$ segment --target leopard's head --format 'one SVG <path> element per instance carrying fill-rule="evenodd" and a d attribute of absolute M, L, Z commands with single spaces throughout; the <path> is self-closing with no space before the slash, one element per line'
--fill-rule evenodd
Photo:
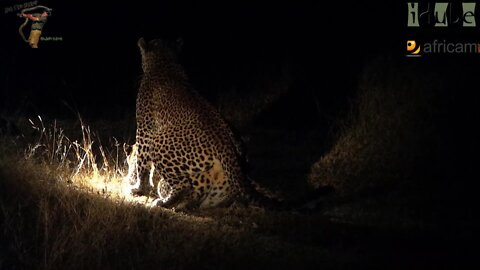
<path fill-rule="evenodd" d="M 181 69 L 178 59 L 178 56 L 183 46 L 183 39 L 178 39 L 174 41 L 159 39 L 154 39 L 148 42 L 147 43 L 143 37 L 138 40 L 137 44 L 140 50 L 142 58 L 142 68 L 145 74 L 152 71 L 158 71 L 159 68 L 164 69 L 172 68 L 175 69 Z"/>

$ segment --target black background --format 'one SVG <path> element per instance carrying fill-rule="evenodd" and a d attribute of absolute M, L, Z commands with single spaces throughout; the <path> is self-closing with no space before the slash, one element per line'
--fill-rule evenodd
<path fill-rule="evenodd" d="M 406 8 L 404 3 L 393 5 L 391 1 L 357 1 L 353 3 L 331 1 L 268 3 L 186 1 L 130 2 L 122 3 L 46 1 L 38 3 L 54 9 L 43 31 L 43 37 L 61 37 L 63 41 L 41 41 L 38 50 L 32 50 L 19 37 L 18 28 L 23 21 L 13 12 L 2 14 L 2 39 L 0 50 L 2 77 L 0 110 L 4 113 L 37 114 L 49 114 L 54 118 L 70 116 L 76 117 L 69 107 L 89 117 L 122 117 L 133 110 L 137 84 L 141 73 L 139 52 L 136 43 L 139 38 L 183 38 L 184 44 L 183 61 L 194 86 L 213 101 L 221 85 L 240 83 L 269 70 L 285 66 L 292 72 L 299 91 L 308 91 L 320 96 L 326 107 L 345 103 L 349 94 L 356 90 L 357 76 L 367 61 L 381 53 L 403 58 L 405 38 L 404 15 Z M 2 8 L 22 1 L 2 1 Z M 24 32 L 28 36 L 28 26 Z"/>

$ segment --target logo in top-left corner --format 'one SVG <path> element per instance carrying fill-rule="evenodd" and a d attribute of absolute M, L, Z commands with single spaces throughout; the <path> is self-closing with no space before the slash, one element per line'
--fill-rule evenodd
<path fill-rule="evenodd" d="M 21 12 L 17 14 L 20 18 L 24 18 L 25 20 L 20 26 L 18 30 L 20 35 L 25 42 L 29 44 L 31 48 L 38 48 L 38 44 L 41 36 L 42 35 L 42 31 L 47 21 L 47 18 L 51 16 L 52 12 L 52 9 L 45 6 L 35 6 L 33 7 L 25 8 L 21 10 Z M 28 39 L 24 36 L 23 28 L 31 21 L 30 33 Z"/>
<path fill-rule="evenodd" d="M 409 57 L 420 57 L 421 55 L 421 48 L 420 44 L 416 44 L 418 43 L 414 40 L 407 40 L 407 44 L 406 50 L 407 48 L 407 52 L 406 56 Z"/>

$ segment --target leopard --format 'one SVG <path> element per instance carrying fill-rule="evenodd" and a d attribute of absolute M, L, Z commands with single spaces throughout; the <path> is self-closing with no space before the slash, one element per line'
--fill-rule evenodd
<path fill-rule="evenodd" d="M 154 39 L 148 42 L 142 37 L 137 42 L 141 54 L 143 74 L 140 83 L 136 101 L 136 132 L 134 148 L 135 154 L 135 164 L 133 172 L 129 177 L 130 193 L 137 196 L 148 195 L 156 198 L 153 204 L 157 206 L 189 209 L 196 208 L 208 208 L 230 205 L 236 201 L 271 200 L 257 191 L 242 169 L 242 163 L 245 157 L 243 147 L 241 142 L 221 115 L 211 104 L 192 87 L 179 58 L 179 54 L 183 46 L 183 40 L 172 41 L 161 39 Z"/>

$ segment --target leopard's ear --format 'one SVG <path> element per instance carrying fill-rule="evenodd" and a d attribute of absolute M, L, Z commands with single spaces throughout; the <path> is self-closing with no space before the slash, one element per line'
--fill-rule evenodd
<path fill-rule="evenodd" d="M 138 40 L 137 44 L 140 50 L 142 55 L 144 54 L 147 48 L 147 45 L 144 38 L 142 37 Z"/>

